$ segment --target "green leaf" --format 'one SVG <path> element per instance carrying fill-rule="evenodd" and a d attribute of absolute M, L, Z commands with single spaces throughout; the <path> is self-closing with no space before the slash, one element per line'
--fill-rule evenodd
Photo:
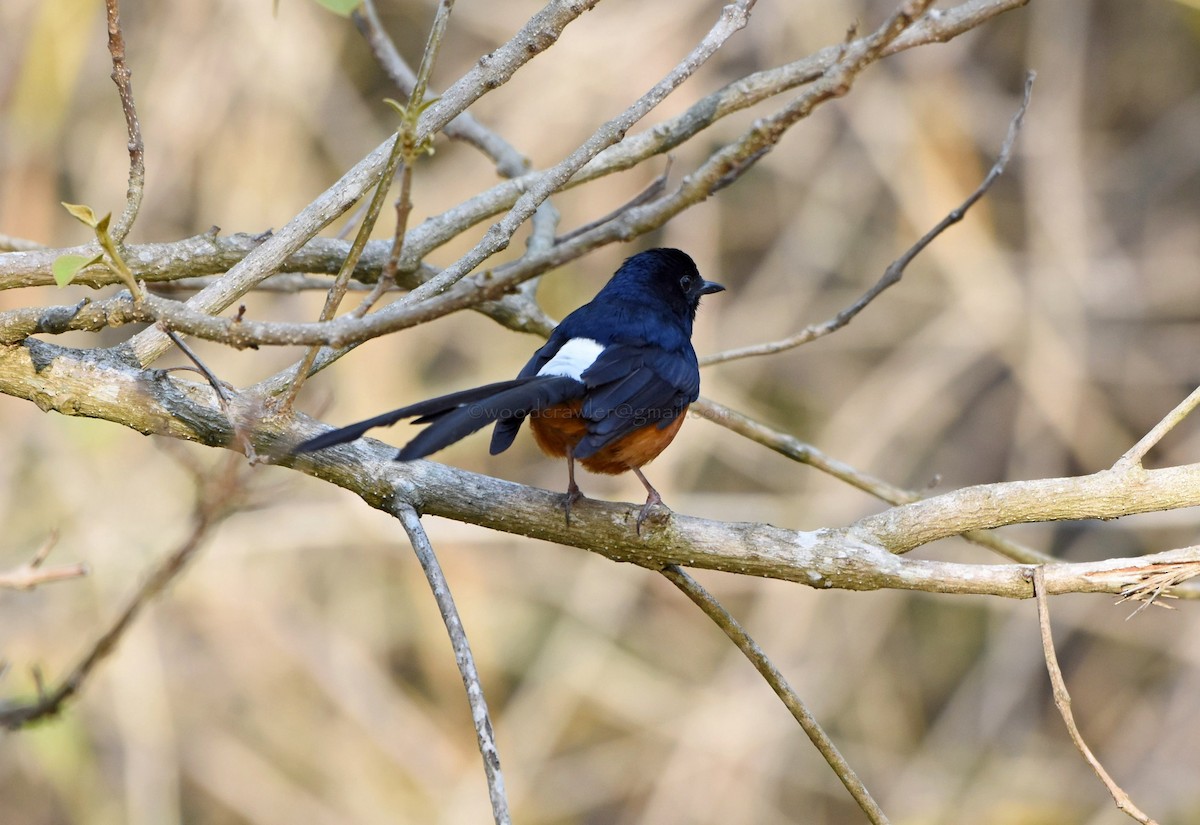
<path fill-rule="evenodd" d="M 75 218 L 90 227 L 95 228 L 97 221 L 95 214 L 91 208 L 85 205 L 61 202 L 65 209 Z"/>
<path fill-rule="evenodd" d="M 111 217 L 111 211 L 95 222 L 94 226 L 99 233 L 107 233 Z"/>
<path fill-rule="evenodd" d="M 56 258 L 52 265 L 53 276 L 58 286 L 63 287 L 70 283 L 81 270 L 90 265 L 98 263 L 102 260 L 102 255 L 98 254 L 90 259 L 81 255 L 65 254 Z"/>
<path fill-rule="evenodd" d="M 343 17 L 349 16 L 352 11 L 360 4 L 360 0 L 315 0 L 319 5 Z"/>

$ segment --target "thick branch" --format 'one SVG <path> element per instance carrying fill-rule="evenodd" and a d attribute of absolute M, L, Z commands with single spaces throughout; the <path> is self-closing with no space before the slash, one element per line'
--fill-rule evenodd
<path fill-rule="evenodd" d="M 1136 466 L 1126 470 L 1112 469 L 1081 477 L 1008 482 L 975 486 L 893 508 L 861 521 L 857 527 L 864 536 L 895 553 L 903 553 L 927 543 L 968 531 L 1021 523 L 1089 519 L 1112 519 L 1134 514 L 1169 510 L 1200 505 L 1200 463 L 1147 471 Z"/>
<path fill-rule="evenodd" d="M 398 464 L 392 460 L 395 448 L 370 439 L 300 458 L 285 455 L 292 446 L 317 431 L 309 418 L 267 418 L 255 400 L 234 396 L 231 406 L 246 422 L 258 454 L 280 456 L 278 462 L 351 490 L 372 506 L 391 513 L 398 499 L 420 512 L 577 547 L 657 570 L 673 564 L 796 581 L 813 587 L 863 590 L 890 588 L 1027 598 L 1033 595 L 1025 564 L 975 565 L 906 558 L 895 553 L 968 530 L 1041 520 L 1111 518 L 1134 513 L 1200 505 L 1200 465 L 1121 473 L 1109 470 L 1089 476 L 984 485 L 893 508 L 844 528 L 797 532 L 764 524 L 720 522 L 676 514 L 638 539 L 633 527 L 638 507 L 586 500 L 575 505 L 570 528 L 562 518 L 561 495 L 425 461 Z M 234 429 L 217 405 L 212 388 L 139 367 L 116 351 L 78 351 L 31 339 L 19 345 L 0 346 L 0 392 L 36 402 L 42 409 L 109 420 L 138 431 L 222 446 L 234 444 Z M 1045 566 L 1047 592 L 1123 592 L 1175 564 L 1200 561 L 1200 550 L 1191 548 L 1141 557 Z"/>

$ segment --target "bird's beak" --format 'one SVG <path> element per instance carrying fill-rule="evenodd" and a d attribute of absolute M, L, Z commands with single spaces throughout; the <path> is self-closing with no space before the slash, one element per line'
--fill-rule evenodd
<path fill-rule="evenodd" d="M 727 288 L 719 283 L 712 281 L 704 280 L 699 294 L 704 295 L 723 291 Z"/>

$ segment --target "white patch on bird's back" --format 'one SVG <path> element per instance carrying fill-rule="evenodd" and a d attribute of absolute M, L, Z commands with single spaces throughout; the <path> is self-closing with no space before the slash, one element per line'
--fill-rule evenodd
<path fill-rule="evenodd" d="M 580 380 L 583 372 L 592 365 L 604 350 L 604 346 L 590 338 L 574 338 L 567 341 L 559 350 L 538 372 L 538 376 L 565 376 Z"/>

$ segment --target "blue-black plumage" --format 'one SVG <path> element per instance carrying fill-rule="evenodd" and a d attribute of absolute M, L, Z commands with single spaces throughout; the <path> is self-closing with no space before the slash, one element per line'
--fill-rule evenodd
<path fill-rule="evenodd" d="M 566 504 L 568 523 L 571 504 L 582 496 L 573 478 L 576 458 L 590 471 L 605 473 L 634 472 L 648 489 L 648 499 L 637 520 L 638 531 L 652 506 L 662 500 L 639 469 L 655 457 L 673 440 L 688 407 L 699 395 L 699 364 L 690 340 L 700 297 L 725 289 L 722 285 L 702 278 L 691 258 L 680 250 L 662 248 L 630 256 L 592 300 L 569 314 L 513 380 L 487 385 L 423 401 L 313 438 L 297 446 L 293 452 L 307 452 L 354 440 L 373 427 L 389 425 L 407 417 L 428 426 L 398 452 L 397 460 L 424 458 L 495 421 L 490 451 L 495 454 L 509 448 L 526 418 L 530 421 L 537 443 L 548 454 L 567 458 L 570 479 Z"/>

